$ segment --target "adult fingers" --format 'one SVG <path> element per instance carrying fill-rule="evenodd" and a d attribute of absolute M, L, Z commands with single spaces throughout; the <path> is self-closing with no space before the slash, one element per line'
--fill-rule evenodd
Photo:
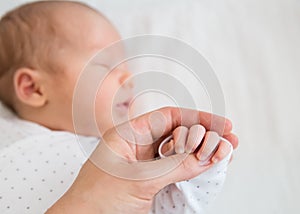
<path fill-rule="evenodd" d="M 177 166 L 163 175 L 151 180 L 160 186 L 157 188 L 162 188 L 167 185 L 171 183 L 181 182 L 182 181 L 191 179 L 199 175 L 213 166 L 212 162 L 206 165 L 201 165 L 200 161 L 196 158 L 194 154 L 176 154 L 159 160 L 162 165 L 172 162 L 173 163 L 177 163 Z"/>
<path fill-rule="evenodd" d="M 229 134 L 222 137 L 229 141 L 232 145 L 233 149 L 236 149 L 238 146 L 239 142 L 238 138 L 235 134 L 231 133 L 229 133 Z"/>
<path fill-rule="evenodd" d="M 227 135 L 231 132 L 232 126 L 230 121 L 226 118 L 208 113 L 195 110 L 179 108 L 171 107 L 165 107 L 145 114 L 120 125 L 116 127 L 118 135 L 128 142 L 135 143 L 140 145 L 151 144 L 156 141 L 163 136 L 169 135 L 172 130 L 179 126 L 184 126 L 188 128 L 194 125 L 199 124 L 203 125 L 206 130 L 214 131 L 218 133 L 220 136 Z"/>

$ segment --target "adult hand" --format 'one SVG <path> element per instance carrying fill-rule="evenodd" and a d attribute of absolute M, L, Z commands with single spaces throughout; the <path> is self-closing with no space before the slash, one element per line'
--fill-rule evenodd
<path fill-rule="evenodd" d="M 232 126 L 230 121 L 222 117 L 207 113 L 194 110 L 175 108 L 163 108 L 152 112 L 148 113 L 107 131 L 104 135 L 102 141 L 82 168 L 75 182 L 63 197 L 49 209 L 47 213 L 107 213 L 111 214 L 118 213 L 147 213 L 151 207 L 153 198 L 155 194 L 168 184 L 194 178 L 212 166 L 214 162 L 209 162 L 207 165 L 199 164 L 199 160 L 195 154 L 176 154 L 163 159 L 157 159 L 153 160 L 159 144 L 164 137 L 168 135 L 178 126 L 184 126 L 188 128 L 200 123 L 207 130 L 214 131 L 231 142 L 233 149 L 237 147 L 238 141 L 235 135 L 231 133 Z"/>

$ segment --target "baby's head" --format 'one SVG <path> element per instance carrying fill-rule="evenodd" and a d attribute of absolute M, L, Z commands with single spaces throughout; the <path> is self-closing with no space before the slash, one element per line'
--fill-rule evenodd
<path fill-rule="evenodd" d="M 51 129 L 58 130 L 74 131 L 72 120 L 72 101 L 74 89 L 80 73 L 90 58 L 101 49 L 120 39 L 119 34 L 108 20 L 97 11 L 81 3 L 64 1 L 44 1 L 27 4 L 12 11 L 3 16 L 0 23 L 0 100 L 15 111 L 21 118 L 41 124 Z M 101 132 L 113 126 L 112 114 L 119 109 L 113 109 L 113 96 L 120 87 L 132 87 L 123 83 L 131 73 L 119 69 L 112 72 L 101 87 L 101 94 L 95 100 L 97 120 L 99 128 Z M 80 134 L 91 135 L 96 133 L 89 133 L 88 129 Z M 119 117 L 125 116 L 120 112 Z"/>

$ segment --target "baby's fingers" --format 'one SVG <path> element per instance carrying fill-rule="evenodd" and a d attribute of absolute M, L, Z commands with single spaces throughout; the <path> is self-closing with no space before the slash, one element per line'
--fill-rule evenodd
<path fill-rule="evenodd" d="M 222 160 L 228 155 L 232 152 L 232 145 L 230 143 L 223 140 L 222 139 L 217 150 L 213 156 L 211 160 L 212 160 L 213 163 L 216 163 Z"/>
<path fill-rule="evenodd" d="M 173 133 L 173 137 L 175 144 L 175 151 L 177 154 L 181 154 L 184 153 L 185 149 L 185 145 L 189 131 L 187 127 L 183 126 L 180 126 L 176 128 Z"/>
<path fill-rule="evenodd" d="M 179 126 L 174 130 L 172 135 L 163 140 L 159 146 L 158 151 L 160 157 L 164 157 L 172 155 L 178 153 L 176 154 L 181 154 L 185 152 L 185 148 L 186 142 L 189 132 L 188 128 L 183 126 Z"/>
<path fill-rule="evenodd" d="M 197 147 L 198 147 L 202 140 L 205 134 L 205 128 L 201 125 L 193 125 L 189 130 L 187 141 L 185 148 L 186 153 L 189 153 L 194 152 Z"/>
<path fill-rule="evenodd" d="M 218 145 L 220 141 L 220 137 L 219 136 L 216 132 L 208 131 L 205 136 L 204 140 L 199 151 L 197 152 L 196 157 L 202 162 L 204 162 L 211 158 L 214 153 L 215 152 Z"/>

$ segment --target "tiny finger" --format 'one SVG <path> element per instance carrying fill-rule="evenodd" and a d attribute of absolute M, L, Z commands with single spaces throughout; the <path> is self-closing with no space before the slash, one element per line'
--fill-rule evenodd
<path fill-rule="evenodd" d="M 220 137 L 219 136 L 216 132 L 208 131 L 205 136 L 203 143 L 201 146 L 200 150 L 198 151 L 196 155 L 198 159 L 202 162 L 206 161 L 212 154 L 216 149 L 220 141 Z"/>
<path fill-rule="evenodd" d="M 194 152 L 195 150 L 200 144 L 205 134 L 205 129 L 202 125 L 196 124 L 198 125 L 193 125 L 189 130 L 186 146 L 185 147 L 185 151 L 188 153 Z"/>
<path fill-rule="evenodd" d="M 188 134 L 189 131 L 187 127 L 183 126 L 180 126 L 176 128 L 173 133 L 173 137 L 175 144 L 175 151 L 177 154 L 181 154 L 184 153 L 185 149 L 184 151 L 186 141 Z"/>
<path fill-rule="evenodd" d="M 231 143 L 230 145 L 229 143 L 222 140 L 220 141 L 222 142 L 220 142 L 217 150 L 213 156 L 211 160 L 212 160 L 213 163 L 216 163 L 222 160 L 231 153 L 232 149 Z"/>

